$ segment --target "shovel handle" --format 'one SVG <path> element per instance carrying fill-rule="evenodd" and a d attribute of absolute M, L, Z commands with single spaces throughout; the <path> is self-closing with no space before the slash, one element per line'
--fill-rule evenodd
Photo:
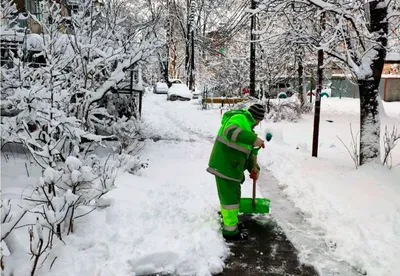
<path fill-rule="evenodd" d="M 252 198 L 252 202 L 253 208 L 255 208 L 256 202 L 256 181 L 257 180 L 253 179 L 253 189 Z"/>
<path fill-rule="evenodd" d="M 252 199 L 252 203 L 254 209 L 256 205 L 256 179 L 253 179 L 253 184 Z M 253 158 L 254 164 L 254 169 L 257 169 L 257 155 L 254 155 L 254 160 Z"/>

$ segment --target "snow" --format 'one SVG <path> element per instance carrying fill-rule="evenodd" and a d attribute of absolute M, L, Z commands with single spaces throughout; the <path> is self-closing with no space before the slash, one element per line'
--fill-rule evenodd
<path fill-rule="evenodd" d="M 76 170 L 80 169 L 82 165 L 81 161 L 77 158 L 73 156 L 68 156 L 70 157 L 67 157 L 65 164 L 70 171 Z"/>
<path fill-rule="evenodd" d="M 31 34 L 27 34 L 26 39 L 26 49 L 29 51 L 42 51 L 43 49 L 44 43 L 43 38 L 42 36 L 38 34 L 33 33 Z"/>
<path fill-rule="evenodd" d="M 268 128 L 274 136 L 264 152 L 260 153 L 259 158 L 264 168 L 268 168 L 278 180 L 283 193 L 297 207 L 305 214 L 305 218 L 311 226 L 324 230 L 323 241 L 330 246 L 334 257 L 372 275 L 395 275 L 400 268 L 396 258 L 400 252 L 398 219 L 400 214 L 399 191 L 398 179 L 400 179 L 399 166 L 390 170 L 379 165 L 355 169 L 351 159 L 346 150 L 337 137 L 339 137 L 348 144 L 351 140 L 350 131 L 350 123 L 355 134 L 359 127 L 359 100 L 347 98 L 322 98 L 319 159 L 311 158 L 312 133 L 313 115 L 306 115 L 297 123 L 282 122 L 278 124 L 263 122 L 257 130 L 263 137 Z M 211 141 L 219 127 L 220 113 L 214 109 L 204 111 L 196 110 L 188 103 L 181 103 L 171 106 L 166 103 L 166 116 L 175 120 L 180 125 L 180 129 L 188 130 L 200 140 Z M 387 103 L 383 102 L 387 116 L 381 117 L 382 131 L 385 125 L 400 127 L 400 102 Z M 400 164 L 400 149 L 398 146 L 393 153 L 393 164 Z M 326 264 L 314 263 L 321 271 Z M 309 251 L 312 245 L 302 247 L 303 252 Z M 272 214 L 274 214 L 274 198 L 272 198 Z M 296 233 L 292 238 L 296 241 Z"/>
<path fill-rule="evenodd" d="M 217 214 L 219 203 L 213 177 L 205 172 L 213 141 L 220 125 L 221 115 L 218 105 L 211 105 L 211 109 L 202 111 L 197 101 L 179 102 L 168 102 L 163 95 L 146 94 L 143 100 L 144 138 L 144 148 L 141 153 L 141 159 L 149 164 L 148 168 L 141 170 L 135 175 L 120 171 L 115 183 L 116 187 L 102 198 L 103 206 L 85 217 L 76 220 L 74 233 L 64 237 L 65 244 L 57 243 L 48 259 L 57 258 L 51 271 L 46 263 L 40 271 L 40 275 L 140 275 L 152 273 L 170 272 L 179 275 L 209 275 L 221 272 L 224 266 L 223 262 L 229 253 L 229 247 L 223 242 L 220 232 L 220 220 Z M 319 157 L 311 158 L 311 150 L 313 115 L 308 113 L 296 123 L 283 122 L 275 123 L 264 121 L 255 129 L 263 138 L 268 130 L 274 137 L 258 155 L 264 181 L 260 183 L 258 194 L 272 199 L 271 214 L 286 231 L 291 228 L 289 237 L 294 243 L 306 261 L 313 264 L 321 272 L 331 262 L 345 266 L 354 267 L 371 275 L 397 275 L 400 265 L 397 259 L 400 252 L 400 166 L 394 167 L 390 170 L 380 165 L 362 166 L 357 170 L 338 137 L 348 144 L 351 140 L 349 128 L 351 122 L 355 134 L 359 127 L 359 100 L 347 98 L 322 98 Z M 12 158 L 7 161 L 2 157 L 2 180 L 4 197 L 12 199 L 13 204 L 20 202 L 20 192 L 28 193 L 34 188 L 40 173 L 40 169 L 21 158 Z M 383 132 L 385 125 L 400 127 L 400 102 L 383 102 L 386 114 L 381 119 Z M 299 231 L 300 223 L 288 226 L 288 219 L 295 217 L 310 231 L 306 234 L 317 243 L 305 243 Z M 29 239 L 25 228 L 12 232 L 26 250 L 29 245 Z M 292 213 L 291 208 L 277 208 L 283 198 L 298 209 L 301 215 Z M 400 164 L 400 146 L 393 151 L 393 165 Z M 18 258 L 12 260 L 26 265 L 30 257 L 19 252 Z M 322 250 L 325 243 L 328 255 L 310 256 L 309 252 Z M 243 196 L 251 194 L 251 186 L 247 181 L 243 186 Z M 340 266 L 320 275 L 351 275 L 338 273 Z M 70 157 L 68 164 L 77 170 L 82 164 Z M 280 183 L 275 193 L 268 192 L 275 179 Z M 56 179 L 55 173 L 47 170 L 46 179 Z M 14 275 L 26 275 L 21 267 Z M 28 178 L 24 164 L 26 161 L 30 174 Z M 29 213 L 22 223 L 32 218 Z"/>
<path fill-rule="evenodd" d="M 390 52 L 386 54 L 386 56 L 385 60 L 388 61 L 400 61 L 400 53 L 392 52 Z"/>
<path fill-rule="evenodd" d="M 208 159 L 208 146 L 200 143 L 154 142 L 149 141 L 143 158 L 150 160 L 149 168 L 143 171 L 137 176 L 126 173 L 120 174 L 116 181 L 117 188 L 105 196 L 112 202 L 111 207 L 92 213 L 88 220 L 79 222 L 76 226 L 76 234 L 66 238 L 67 248 L 62 251 L 51 272 L 43 275 L 94 275 L 131 275 L 134 271 L 138 275 L 168 271 L 184 275 L 208 275 L 222 271 L 223 264 L 222 259 L 228 252 L 218 231 L 220 226 L 217 211 L 217 197 L 212 177 L 204 173 L 204 167 Z"/>
<path fill-rule="evenodd" d="M 318 159 L 311 157 L 312 127 L 312 116 L 307 115 L 298 123 L 263 124 L 262 136 L 268 129 L 274 134 L 274 138 L 267 146 L 268 155 L 259 155 L 259 159 L 263 162 L 278 180 L 285 195 L 289 197 L 306 215 L 312 226 L 321 228 L 326 232 L 324 240 L 335 244 L 334 255 L 338 258 L 346 261 L 356 267 L 366 270 L 369 275 L 397 275 L 400 268 L 397 257 L 400 253 L 400 230 L 399 226 L 400 210 L 400 188 L 399 184 L 400 174 L 399 166 L 390 170 L 380 165 L 363 166 L 356 171 L 349 156 L 336 137 L 341 137 L 346 143 L 350 143 L 349 123 L 352 123 L 353 131 L 358 132 L 359 116 L 359 99 L 322 99 L 319 153 Z M 382 125 L 395 125 L 400 126 L 400 102 L 383 104 L 388 117 L 382 118 Z M 400 148 L 396 147 L 393 154 L 393 164 L 400 164 Z"/>
<path fill-rule="evenodd" d="M 167 92 L 168 90 L 168 86 L 167 84 L 162 82 L 158 82 L 157 84 L 156 82 L 156 90 L 160 92 Z"/>

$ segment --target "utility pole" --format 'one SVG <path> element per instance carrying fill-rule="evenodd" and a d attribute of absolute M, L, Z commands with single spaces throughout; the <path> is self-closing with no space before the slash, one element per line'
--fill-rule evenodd
<path fill-rule="evenodd" d="M 317 77 L 317 85 L 315 105 L 314 120 L 313 133 L 312 150 L 312 154 L 313 158 L 318 156 L 319 133 L 320 117 L 321 101 L 321 97 L 320 95 L 322 90 L 323 80 L 323 67 L 324 51 L 320 48 L 318 51 Z M 321 13 L 321 27 L 323 31 L 324 27 L 325 13 Z"/>
<path fill-rule="evenodd" d="M 255 31 L 256 20 L 256 16 L 254 13 L 251 17 L 250 28 L 250 41 L 251 39 L 250 46 L 250 95 L 254 97 L 255 95 L 255 82 L 256 66 L 255 62 L 256 46 L 255 42 L 254 42 L 256 38 L 255 34 L 253 34 L 254 29 Z M 251 0 L 251 9 L 254 10 L 256 9 L 256 0 Z"/>

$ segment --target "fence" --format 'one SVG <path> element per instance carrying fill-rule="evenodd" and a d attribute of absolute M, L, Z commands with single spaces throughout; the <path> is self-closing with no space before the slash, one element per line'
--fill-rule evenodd
<path fill-rule="evenodd" d="M 340 75 L 334 75 L 331 80 L 332 82 L 331 89 L 331 97 L 346 97 L 359 98 L 359 90 L 358 85 L 354 83 L 348 79 L 344 76 Z M 379 87 L 379 92 L 382 100 L 387 102 L 400 101 L 400 76 L 392 75 L 383 75 Z"/>

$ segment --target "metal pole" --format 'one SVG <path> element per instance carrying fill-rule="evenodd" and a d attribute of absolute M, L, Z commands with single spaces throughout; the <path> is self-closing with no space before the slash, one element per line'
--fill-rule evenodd
<path fill-rule="evenodd" d="M 139 99 L 139 115 L 141 119 L 142 105 L 143 91 L 143 89 L 140 90 Z"/>
<path fill-rule="evenodd" d="M 313 139 L 312 148 L 312 155 L 313 157 L 317 157 L 318 153 L 319 133 L 320 118 L 321 98 L 320 94 L 322 89 L 323 75 L 323 67 L 322 69 L 323 63 L 324 53 L 322 49 L 318 49 L 318 65 L 317 72 L 318 84 L 316 92 L 315 108 L 314 117 Z"/>
<path fill-rule="evenodd" d="M 315 108 L 314 117 L 313 139 L 312 150 L 312 155 L 313 157 L 317 157 L 318 153 L 319 133 L 320 117 L 321 101 L 321 97 L 320 95 L 322 90 L 323 78 L 323 66 L 324 52 L 321 48 L 318 51 L 318 59 L 317 76 L 318 84 L 316 92 Z M 321 16 L 320 22 L 321 26 L 321 29 L 324 30 L 325 28 L 325 13 L 322 13 Z"/>

